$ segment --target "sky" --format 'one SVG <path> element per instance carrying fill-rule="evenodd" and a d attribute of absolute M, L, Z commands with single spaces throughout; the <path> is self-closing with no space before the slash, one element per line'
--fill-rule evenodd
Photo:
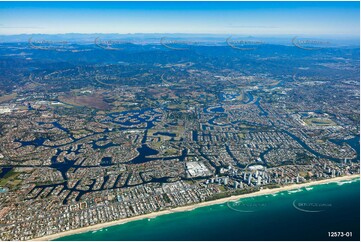
<path fill-rule="evenodd" d="M 290 35 L 300 34 L 315 35 L 332 35 L 359 36 L 359 14 L 360 2 L 355 2 L 0 2 L 0 35 L 27 34 L 101 33 L 117 33 L 121 34 L 136 33 L 192 33 L 205 34 Z"/>

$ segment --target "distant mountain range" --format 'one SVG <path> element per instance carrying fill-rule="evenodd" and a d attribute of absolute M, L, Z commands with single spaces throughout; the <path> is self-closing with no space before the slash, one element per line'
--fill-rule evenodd
<path fill-rule="evenodd" d="M 106 41 L 113 40 L 122 40 L 137 43 L 159 44 L 160 39 L 164 38 L 168 41 L 174 40 L 181 41 L 187 41 L 198 42 L 202 44 L 226 44 L 226 40 L 231 37 L 234 40 L 244 41 L 255 40 L 264 42 L 266 44 L 273 44 L 292 45 L 292 39 L 296 37 L 310 40 L 311 39 L 317 41 L 328 41 L 331 46 L 359 46 L 360 40 L 359 36 L 330 36 L 315 36 L 305 35 L 301 36 L 291 35 L 271 36 L 267 35 L 261 36 L 231 35 L 209 34 L 182 34 L 173 33 L 161 34 L 163 33 L 145 34 L 140 33 L 132 34 L 102 34 L 100 33 L 88 34 L 70 33 L 68 34 L 30 34 L 8 35 L 0 35 L 0 43 L 11 42 L 26 42 L 30 39 L 36 40 L 59 41 L 67 41 L 80 44 L 83 43 L 92 43 L 96 38 L 100 38 Z"/>
<path fill-rule="evenodd" d="M 360 42 L 359 36 L 331 35 L 313 36 L 301 35 L 303 36 L 289 35 L 278 35 L 272 36 L 268 35 L 260 36 L 235 35 L 205 34 L 193 34 L 171 33 L 163 33 L 145 34 L 141 33 L 129 34 L 109 34 L 95 33 L 91 34 L 69 33 L 67 34 L 31 34 L 9 35 L 0 35 L 0 43 L 18 42 L 39 41 L 66 41 L 79 44 L 85 44 L 94 43 L 97 38 L 103 41 L 125 41 L 137 44 L 159 44 L 161 39 L 168 42 L 174 40 L 186 42 L 189 41 L 193 43 L 196 42 L 203 45 L 208 45 L 212 44 L 217 45 L 222 45 L 227 44 L 227 39 L 231 37 L 233 41 L 261 41 L 266 44 L 270 44 L 293 45 L 292 41 L 295 37 L 315 41 L 327 41 L 330 46 L 347 46 L 358 47 Z"/>

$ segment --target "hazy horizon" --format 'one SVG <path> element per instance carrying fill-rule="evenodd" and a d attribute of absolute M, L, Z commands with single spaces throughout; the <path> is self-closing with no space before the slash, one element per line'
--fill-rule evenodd
<path fill-rule="evenodd" d="M 230 38 L 234 41 L 245 41 L 250 40 L 257 41 L 261 41 L 265 44 L 286 45 L 293 45 L 293 39 L 295 38 L 299 40 L 319 40 L 324 42 L 327 41 L 329 47 L 344 46 L 359 47 L 360 36 L 330 35 L 294 35 L 290 34 L 278 35 L 268 35 L 224 34 L 205 34 L 169 33 L 145 33 L 123 34 L 112 33 L 107 34 L 101 33 L 89 33 L 85 34 L 79 33 L 65 33 L 63 34 L 29 34 L 7 35 L 0 35 L 0 43 L 17 43 L 57 41 L 65 41 L 69 44 L 94 44 L 97 38 L 101 42 L 108 41 L 116 43 L 118 41 L 130 44 L 159 44 L 163 38 L 166 43 L 173 40 L 184 41 L 188 41 L 192 45 L 213 45 L 227 45 L 227 39 Z"/>
<path fill-rule="evenodd" d="M 160 33 L 252 35 L 336 35 L 359 36 L 359 18 L 359 2 L 0 2 L 0 35 L 37 34 L 64 34 L 68 33 L 91 34 L 97 33 L 110 34 L 129 34 L 140 33 L 149 34 Z"/>

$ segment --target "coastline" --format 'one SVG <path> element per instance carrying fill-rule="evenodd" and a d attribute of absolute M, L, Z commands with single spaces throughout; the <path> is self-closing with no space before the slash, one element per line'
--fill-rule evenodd
<path fill-rule="evenodd" d="M 203 202 L 191 205 L 184 206 L 160 211 L 142 215 L 131 217 L 99 224 L 93 225 L 86 227 L 76 229 L 62 232 L 33 239 L 31 241 L 47 241 L 75 234 L 83 233 L 87 232 L 101 229 L 107 227 L 123 224 L 134 221 L 151 218 L 171 213 L 189 211 L 202 207 L 220 204 L 225 203 L 231 201 L 236 201 L 243 198 L 253 197 L 272 194 L 301 188 L 306 187 L 325 184 L 356 179 L 356 178 L 360 178 L 360 173 L 355 175 L 351 175 L 316 181 L 312 181 L 307 183 L 295 184 L 284 186 L 279 188 L 269 189 L 263 189 L 259 191 L 251 193 L 233 196 L 210 201 Z"/>

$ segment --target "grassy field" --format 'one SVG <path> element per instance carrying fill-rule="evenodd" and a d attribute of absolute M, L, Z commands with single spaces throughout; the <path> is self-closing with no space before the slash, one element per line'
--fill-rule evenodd
<path fill-rule="evenodd" d="M 329 119 L 325 118 L 308 118 L 303 121 L 308 125 L 319 126 L 332 126 L 336 125 L 336 123 Z"/>
<path fill-rule="evenodd" d="M 20 173 L 16 172 L 13 170 L 12 170 L 8 172 L 4 177 L 0 179 L 0 186 L 4 187 L 5 186 L 10 187 L 10 188 L 15 186 L 22 182 L 21 181 L 16 179 L 17 177 Z"/>
<path fill-rule="evenodd" d="M 15 98 L 16 98 L 17 94 L 18 93 L 11 93 L 13 94 L 5 95 L 0 96 L 0 103 L 6 102 L 11 100 Z"/>
<path fill-rule="evenodd" d="M 58 100 L 64 103 L 76 106 L 82 106 L 99 109 L 102 110 L 109 110 L 110 108 L 109 104 L 104 101 L 102 96 L 97 94 L 87 95 L 82 95 L 78 96 L 69 94 L 64 96 L 59 96 Z"/>

